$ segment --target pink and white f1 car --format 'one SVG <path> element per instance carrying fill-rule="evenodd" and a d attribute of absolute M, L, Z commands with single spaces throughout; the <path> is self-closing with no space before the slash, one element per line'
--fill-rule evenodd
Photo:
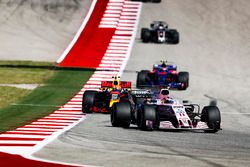
<path fill-rule="evenodd" d="M 132 101 L 123 101 L 115 104 L 112 109 L 111 114 L 111 122 L 113 126 L 129 127 L 131 123 L 137 125 L 140 129 L 144 130 L 165 129 L 195 130 L 202 130 L 205 132 L 215 133 L 221 130 L 221 116 L 218 107 L 214 106 L 205 106 L 200 113 L 200 106 L 196 104 L 188 104 L 169 97 L 169 89 L 161 89 L 160 91 L 150 92 L 151 96 L 150 98 L 146 98 L 143 100 L 138 98 L 145 97 L 150 97 L 148 96 L 136 96 L 139 94 L 149 94 L 149 90 L 145 91 L 141 90 L 140 93 L 135 93 Z"/>

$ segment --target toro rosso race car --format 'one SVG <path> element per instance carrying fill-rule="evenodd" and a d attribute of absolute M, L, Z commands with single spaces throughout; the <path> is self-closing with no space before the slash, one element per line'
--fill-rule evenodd
<path fill-rule="evenodd" d="M 142 42 L 146 43 L 150 42 L 161 43 L 178 44 L 179 42 L 179 32 L 175 29 L 169 29 L 167 23 L 162 21 L 156 21 L 150 24 L 150 28 L 142 28 L 141 31 L 141 36 Z"/>
<path fill-rule="evenodd" d="M 147 70 L 143 70 L 137 73 L 137 80 L 136 84 L 137 88 L 148 87 L 157 86 L 161 86 L 168 87 L 173 89 L 186 90 L 189 85 L 189 73 L 187 72 L 181 72 L 177 73 L 177 66 L 175 65 L 171 65 L 167 64 L 166 65 L 167 61 L 160 61 L 163 63 L 153 65 L 153 70 L 151 71 Z"/>
<path fill-rule="evenodd" d="M 169 89 L 161 89 L 159 93 L 153 93 L 151 98 L 144 98 L 144 102 L 143 100 L 132 101 L 122 101 L 114 104 L 111 111 L 111 122 L 112 126 L 129 128 L 130 124 L 136 124 L 139 129 L 143 130 L 166 129 L 191 130 L 201 130 L 208 133 L 215 133 L 221 130 L 221 116 L 218 107 L 214 106 L 205 106 L 200 113 L 200 106 L 196 104 L 186 104 L 179 101 L 170 97 L 169 96 Z M 148 92 L 140 92 L 140 94 L 148 94 Z M 142 96 L 137 98 L 143 98 Z"/>
<path fill-rule="evenodd" d="M 131 88 L 131 82 L 124 81 L 120 81 L 118 77 L 112 77 L 115 79 L 112 81 L 102 81 L 100 91 L 88 90 L 85 91 L 83 95 L 82 104 L 82 112 L 84 113 L 101 112 L 105 112 L 107 113 L 111 110 L 109 110 L 113 105 L 115 103 L 127 98 Z"/>

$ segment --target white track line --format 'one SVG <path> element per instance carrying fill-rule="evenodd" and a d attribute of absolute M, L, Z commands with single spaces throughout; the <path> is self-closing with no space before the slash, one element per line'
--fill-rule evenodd
<path fill-rule="evenodd" d="M 74 123 L 76 121 L 63 120 L 52 120 L 49 122 L 55 122 L 62 123 L 69 122 Z M 40 119 L 36 121 L 42 121 L 46 122 L 50 120 L 48 119 Z"/>
<path fill-rule="evenodd" d="M 25 135 L 25 136 L 21 134 L 1 134 L 0 136 L 0 141 L 4 141 L 5 140 L 1 140 L 2 137 L 17 138 L 25 138 L 23 137 L 32 139 L 43 138 L 43 139 L 47 136 L 37 135 Z"/>

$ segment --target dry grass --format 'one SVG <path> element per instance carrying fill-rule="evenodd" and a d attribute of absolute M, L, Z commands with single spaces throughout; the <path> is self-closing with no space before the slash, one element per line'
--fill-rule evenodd
<path fill-rule="evenodd" d="M 19 68 L 5 67 L 1 67 L 0 70 L 0 84 L 38 84 L 43 83 L 44 80 L 46 80 L 51 77 L 54 73 L 54 71 L 52 70 L 36 68 Z"/>

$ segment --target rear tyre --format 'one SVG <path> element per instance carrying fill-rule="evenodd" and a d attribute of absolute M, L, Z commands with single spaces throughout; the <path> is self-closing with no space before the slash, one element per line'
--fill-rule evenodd
<path fill-rule="evenodd" d="M 205 106 L 202 111 L 201 116 L 201 121 L 206 122 L 210 130 L 204 130 L 204 132 L 209 133 L 214 133 L 218 132 L 221 128 L 220 127 L 221 121 L 221 117 L 220 112 L 217 106 Z"/>
<path fill-rule="evenodd" d="M 111 123 L 113 127 L 121 127 L 128 128 L 130 126 L 131 120 L 131 107 L 129 102 L 127 101 L 122 101 L 124 102 L 119 102 L 114 104 L 111 110 Z"/>
<path fill-rule="evenodd" d="M 149 78 L 148 75 L 148 71 L 144 70 L 143 70 L 141 71 L 137 74 L 136 88 L 137 86 L 137 88 L 141 88 L 147 86 L 148 86 L 148 82 Z"/>
<path fill-rule="evenodd" d="M 169 37 L 168 43 L 173 44 L 178 44 L 179 42 L 179 32 L 178 31 L 174 29 L 171 29 L 168 31 Z"/>
<path fill-rule="evenodd" d="M 181 86 L 177 89 L 182 90 L 186 90 L 189 85 L 189 73 L 187 72 L 179 72 L 178 74 L 178 78 L 177 79 L 178 83 L 181 83 Z"/>
<path fill-rule="evenodd" d="M 157 118 L 156 110 L 154 106 L 146 105 L 144 105 L 141 110 L 140 110 L 138 114 L 137 123 L 138 127 L 142 130 L 153 130 L 156 124 Z"/>
<path fill-rule="evenodd" d="M 160 0 L 152 0 L 152 2 L 156 3 L 160 3 L 162 1 Z"/>
<path fill-rule="evenodd" d="M 141 36 L 142 42 L 147 43 L 150 41 L 151 35 L 150 30 L 147 28 L 142 28 L 141 31 Z"/>
<path fill-rule="evenodd" d="M 87 90 L 86 90 L 83 95 L 82 104 L 82 112 L 85 113 L 91 113 L 93 112 L 92 108 L 93 110 L 96 94 L 98 93 L 97 91 Z"/>

